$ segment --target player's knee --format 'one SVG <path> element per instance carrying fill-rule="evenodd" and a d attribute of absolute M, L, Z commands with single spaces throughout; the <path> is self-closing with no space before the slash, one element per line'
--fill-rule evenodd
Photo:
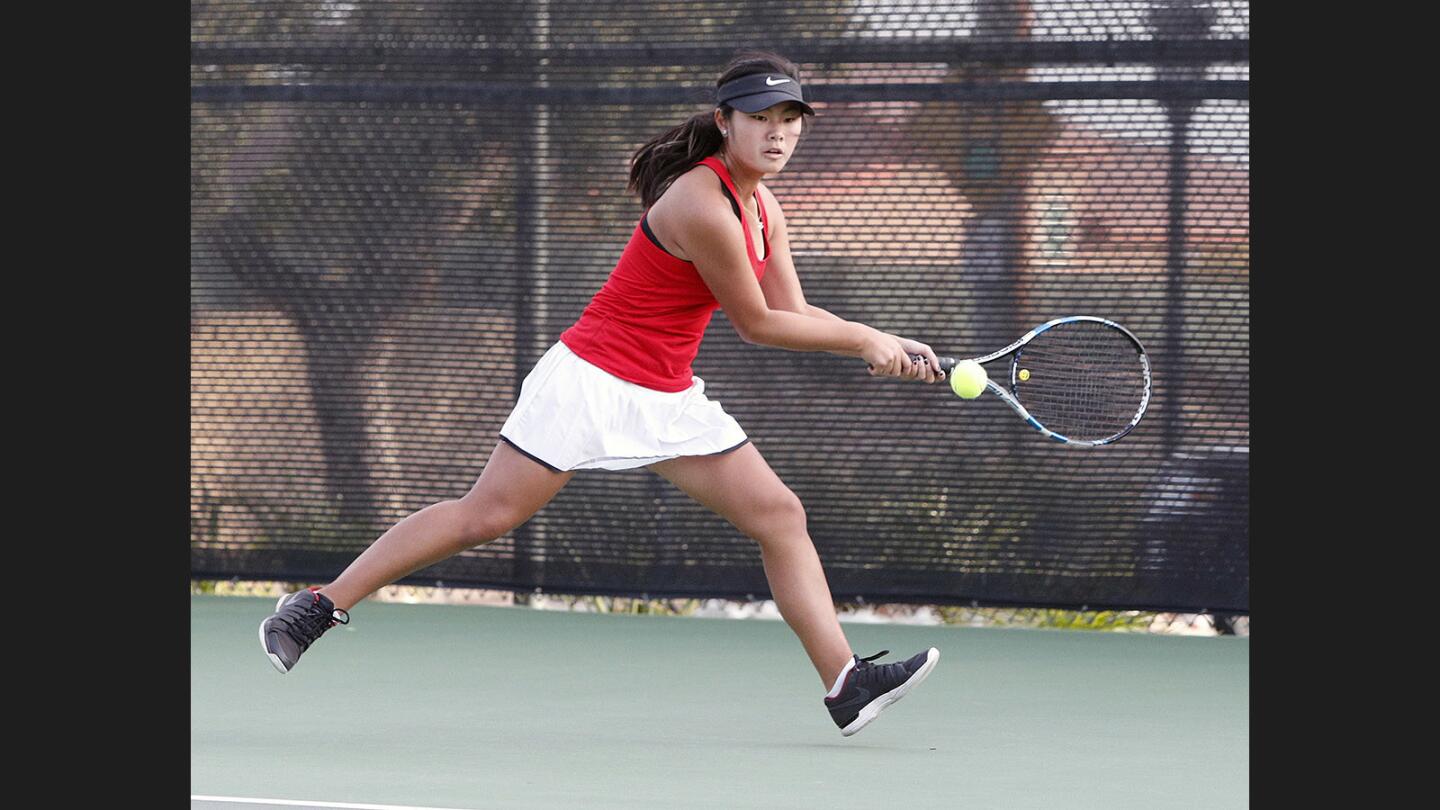
<path fill-rule="evenodd" d="M 760 526 L 754 536 L 761 544 L 777 541 L 794 541 L 808 537 L 806 512 L 802 502 L 792 491 L 787 488 L 756 503 L 754 507 Z"/>
<path fill-rule="evenodd" d="M 514 508 L 502 503 L 491 502 L 485 503 L 467 497 L 457 502 L 461 510 L 461 543 L 465 549 L 493 541 L 524 521 L 525 517 L 517 515 Z"/>
<path fill-rule="evenodd" d="M 791 491 L 787 489 L 785 498 L 781 500 L 777 507 L 779 516 L 786 524 L 794 527 L 798 532 L 807 533 L 807 517 L 805 507 L 798 497 Z"/>

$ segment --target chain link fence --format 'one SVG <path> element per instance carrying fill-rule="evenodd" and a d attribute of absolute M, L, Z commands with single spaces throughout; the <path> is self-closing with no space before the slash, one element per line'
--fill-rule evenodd
<path fill-rule="evenodd" d="M 535 0 L 409 4 L 196 1 L 191 4 L 191 567 L 197 580 L 328 581 L 392 523 L 427 504 L 462 495 L 484 465 L 526 372 L 604 282 L 642 213 L 625 188 L 628 155 L 643 140 L 707 108 L 717 69 L 741 46 L 767 46 L 798 62 L 818 117 L 785 172 L 767 181 L 785 209 L 807 298 L 841 316 L 929 342 L 945 355 L 983 354 L 1054 315 L 1095 314 L 1121 321 L 1146 343 L 1156 384 L 1148 417 L 1122 443 L 1090 453 L 1046 443 L 998 403 L 962 402 L 933 387 L 876 383 L 849 359 L 747 346 L 718 312 L 695 368 L 803 502 L 836 598 L 845 603 L 950 605 L 935 614 L 968 623 L 979 605 L 1021 605 L 1005 621 L 1137 625 L 1140 616 L 1245 615 L 1249 607 L 1248 3 L 1129 0 L 1114 2 L 686 2 Z M 652 473 L 581 474 L 542 513 L 509 535 L 420 572 L 406 584 L 550 594 L 744 601 L 767 590 L 755 546 Z"/>

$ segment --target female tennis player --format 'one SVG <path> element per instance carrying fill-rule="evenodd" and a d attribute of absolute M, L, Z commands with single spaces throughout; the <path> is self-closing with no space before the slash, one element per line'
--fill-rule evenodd
<path fill-rule="evenodd" d="M 737 422 L 710 398 L 690 367 L 715 308 L 721 308 L 747 343 L 796 351 L 823 351 L 865 360 L 872 375 L 932 383 L 944 377 L 931 347 L 854 322 L 807 303 L 791 258 L 785 213 L 761 178 L 779 173 L 793 154 L 814 111 L 805 101 L 797 66 L 773 53 L 752 52 L 737 56 L 718 79 L 716 106 L 644 144 L 633 156 L 629 184 L 646 209 L 612 273 L 579 318 L 541 358 L 526 379 L 493 453 L 473 488 L 462 498 L 430 505 L 393 526 L 328 585 L 285 596 L 260 627 L 261 643 L 276 669 L 287 673 L 307 648 L 363 598 L 411 573 L 503 535 L 530 519 L 580 470 L 648 467 L 757 541 L 771 592 L 783 618 L 799 638 L 828 693 L 823 701 L 844 735 L 851 736 L 929 675 L 940 655 L 934 648 L 890 665 L 855 656 L 838 622 L 828 583 L 807 528 L 806 513 L 797 496 L 779 479 Z"/>

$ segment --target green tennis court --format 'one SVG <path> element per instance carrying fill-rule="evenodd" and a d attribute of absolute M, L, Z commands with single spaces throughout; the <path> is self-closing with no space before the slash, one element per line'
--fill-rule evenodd
<path fill-rule="evenodd" d="M 890 806 L 1005 808 L 1235 808 L 1249 806 L 1249 638 L 1180 638 L 1140 634 L 846 623 L 854 650 L 863 656 L 886 648 L 900 657 L 936 645 L 944 655 L 932 678 L 857 736 L 842 739 L 821 705 L 824 691 L 791 631 L 781 622 L 551 612 L 519 608 L 364 603 L 289 675 L 277 674 L 260 651 L 256 627 L 274 606 L 272 598 L 192 597 L 192 808 L 277 807 L 544 808 L 868 808 Z"/>

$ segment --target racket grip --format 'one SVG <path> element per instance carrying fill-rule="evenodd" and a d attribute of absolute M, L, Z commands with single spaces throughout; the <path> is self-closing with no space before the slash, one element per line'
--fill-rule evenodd
<path fill-rule="evenodd" d="M 955 358 L 951 357 L 938 356 L 940 366 L 940 370 L 947 373 L 955 367 L 959 361 Z M 912 362 L 929 362 L 921 355 L 911 355 Z M 868 367 L 873 371 L 873 366 Z"/>
<path fill-rule="evenodd" d="M 951 357 L 938 356 L 940 370 L 947 373 L 952 370 L 959 361 L 955 358 Z M 921 362 L 925 360 L 924 356 L 916 355 L 911 355 L 912 362 Z"/>

